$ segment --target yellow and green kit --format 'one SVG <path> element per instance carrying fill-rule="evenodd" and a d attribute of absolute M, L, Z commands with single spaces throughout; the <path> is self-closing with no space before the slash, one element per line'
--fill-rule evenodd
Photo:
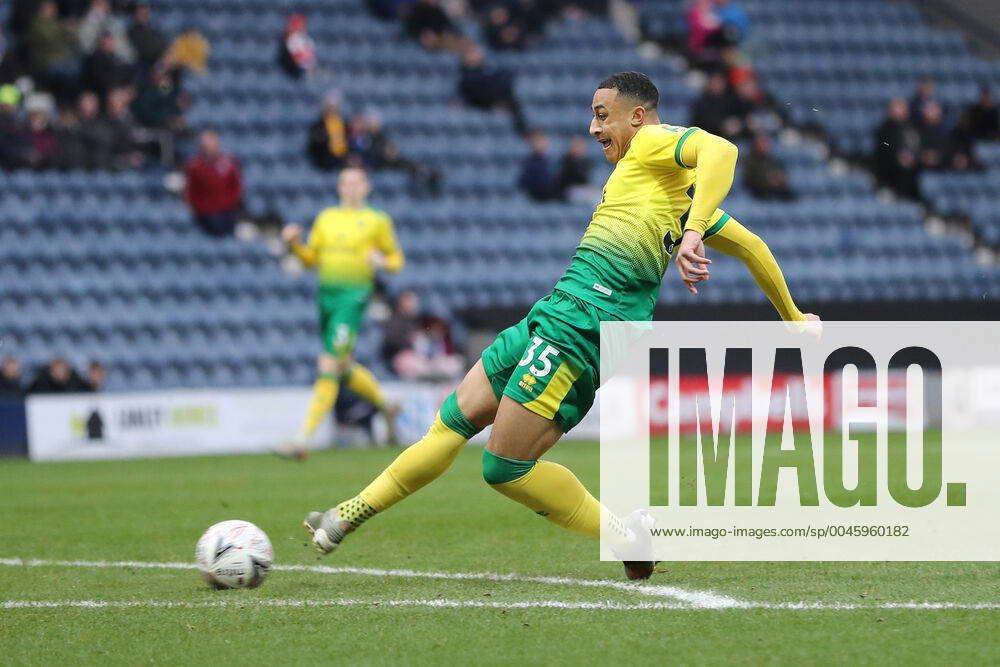
<path fill-rule="evenodd" d="M 373 287 L 376 268 L 372 257 L 380 252 L 384 259 L 384 268 L 389 271 L 400 271 L 405 260 L 395 236 L 392 220 L 385 212 L 369 207 L 357 208 L 331 207 L 322 211 L 316 218 L 306 244 L 292 243 L 289 249 L 308 267 L 316 267 L 319 279 L 318 300 L 320 329 L 324 351 L 339 358 L 349 356 L 353 349 Z"/>
<path fill-rule="evenodd" d="M 522 321 L 500 333 L 494 343 L 481 356 L 496 397 L 507 395 L 541 416 L 551 419 L 564 431 L 569 431 L 583 418 L 592 405 L 599 382 L 600 321 L 651 321 L 666 267 L 685 229 L 697 229 L 710 246 L 716 235 L 733 237 L 719 248 L 730 255 L 749 247 L 746 239 L 758 239 L 722 210 L 714 207 L 695 216 L 691 203 L 698 174 L 683 159 L 696 147 L 720 140 L 702 130 L 668 125 L 647 125 L 639 129 L 605 185 L 603 196 L 566 271 L 551 294 L 538 301 Z M 794 308 L 774 259 L 762 243 L 761 270 L 762 276 L 777 273 L 773 290 L 783 293 L 771 301 L 792 304 L 781 314 L 793 320 L 803 317 Z M 771 286 L 762 285 L 770 298 Z"/>

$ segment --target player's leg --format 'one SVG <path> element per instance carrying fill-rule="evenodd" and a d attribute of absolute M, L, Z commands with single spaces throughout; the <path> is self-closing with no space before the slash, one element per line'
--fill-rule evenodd
<path fill-rule="evenodd" d="M 316 430 L 323 419 L 327 418 L 335 403 L 339 392 L 342 365 L 338 361 L 336 357 L 327 353 L 322 353 L 319 357 L 317 363 L 317 377 L 314 382 L 312 394 L 304 420 L 301 426 L 296 441 L 305 447 Z"/>
<path fill-rule="evenodd" d="M 592 405 L 598 384 L 598 354 L 600 313 L 591 306 L 569 295 L 557 292 L 541 302 L 529 315 L 530 341 L 504 389 L 489 441 L 483 455 L 483 473 L 485 481 L 498 491 L 552 522 L 583 535 L 599 537 L 603 528 L 611 533 L 613 549 L 620 553 L 634 553 L 646 517 L 642 512 L 634 513 L 624 522 L 602 506 L 570 470 L 556 463 L 538 459 L 584 417 Z M 651 561 L 625 561 L 626 574 L 630 578 L 648 578 L 654 569 Z"/>
<path fill-rule="evenodd" d="M 386 400 L 377 380 L 368 368 L 354 361 L 346 369 L 342 377 L 345 386 L 373 404 L 386 420 L 387 430 L 387 442 L 391 445 L 398 445 L 398 440 L 396 433 L 396 422 L 399 412 L 399 406 L 393 402 Z"/>
<path fill-rule="evenodd" d="M 480 360 L 469 372 L 456 391 L 444 401 L 431 426 L 422 439 L 399 454 L 391 464 L 357 495 L 342 502 L 326 512 L 312 512 L 306 519 L 306 527 L 313 533 L 313 541 L 322 552 L 327 553 L 337 547 L 344 537 L 376 514 L 385 510 L 412 494 L 441 475 L 450 466 L 469 439 L 492 422 L 496 413 L 498 401 Z"/>
<path fill-rule="evenodd" d="M 404 451 L 382 473 L 357 495 L 324 512 L 313 512 L 306 518 L 306 527 L 313 532 L 313 540 L 322 551 L 329 552 L 348 534 L 377 513 L 389 508 L 439 476 L 449 467 L 468 440 L 494 420 L 502 391 L 519 360 L 527 338 L 527 322 L 523 321 L 503 331 L 469 372 L 456 391 L 445 400 L 431 427 L 422 439 Z"/>
<path fill-rule="evenodd" d="M 522 504 L 548 520 L 578 533 L 593 537 L 600 537 L 601 514 L 599 501 L 589 492 L 572 472 L 558 463 L 538 460 L 563 434 L 562 429 L 551 419 L 532 411 L 508 396 L 504 396 L 501 400 L 491 437 L 483 454 L 483 473 L 485 481 L 502 494 Z"/>
<path fill-rule="evenodd" d="M 342 381 L 351 364 L 351 356 L 367 303 L 368 291 L 352 288 L 321 287 L 317 296 L 319 311 L 319 323 L 323 352 L 319 357 L 317 365 L 318 371 L 306 415 L 294 440 L 282 448 L 279 453 L 291 452 L 296 458 L 303 459 L 308 452 L 308 443 L 322 421 L 328 417 L 336 401 Z"/>

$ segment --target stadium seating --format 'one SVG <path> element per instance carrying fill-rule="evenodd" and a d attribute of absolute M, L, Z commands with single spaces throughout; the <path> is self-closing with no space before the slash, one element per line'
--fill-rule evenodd
<path fill-rule="evenodd" d="M 254 215 L 275 211 L 288 221 L 307 222 L 335 199 L 332 175 L 313 171 L 305 157 L 306 132 L 328 88 L 340 89 L 350 109 L 374 108 L 404 154 L 444 171 L 443 194 L 437 199 L 414 198 L 402 173 L 376 173 L 374 203 L 392 214 L 409 262 L 402 273 L 389 279 L 390 288 L 415 288 L 434 309 L 455 312 L 469 307 L 526 306 L 547 292 L 561 274 L 593 210 L 589 205 L 532 202 L 516 189 L 516 180 L 526 147 L 506 115 L 465 109 L 456 102 L 457 59 L 452 54 L 428 53 L 399 37 L 399 27 L 370 18 L 361 0 L 162 0 L 155 8 L 165 30 L 198 26 L 213 45 L 208 75 L 188 78 L 187 89 L 196 103 L 186 116 L 191 126 L 218 128 L 224 147 L 238 155 L 244 166 L 247 206 Z M 312 278 L 286 274 L 261 244 L 205 238 L 195 229 L 185 204 L 164 188 L 163 173 L 116 174 L 0 172 L 0 348 L 34 365 L 62 352 L 78 363 L 95 356 L 108 363 L 110 388 L 303 384 L 311 378 L 317 348 Z M 965 299 L 1000 290 L 1000 272 L 976 267 L 967 248 L 928 235 L 916 204 L 881 201 L 867 174 L 834 172 L 817 144 L 777 145 L 799 197 L 793 202 L 756 202 L 737 184 L 726 208 L 768 239 L 803 305 L 832 300 Z M 965 100 L 982 75 L 997 79 L 1000 68 L 982 66 L 955 36 L 919 27 L 919 15 L 896 3 L 848 1 L 857 12 L 835 11 L 819 0 L 746 2 L 757 24 L 759 69 L 798 123 L 819 118 L 844 141 L 865 148 L 887 95 L 908 93 L 921 64 L 963 66 L 942 90 L 947 100 Z M 646 60 L 605 20 L 589 19 L 551 24 L 540 47 L 525 53 L 490 54 L 490 58 L 518 72 L 517 89 L 530 123 L 551 134 L 556 158 L 570 136 L 586 133 L 592 87 L 612 70 L 641 69 L 661 85 L 664 120 L 684 125 L 693 91 L 674 60 Z M 328 79 L 290 80 L 275 65 L 276 42 L 289 11 L 306 12 Z M 712 281 L 699 298 L 711 304 L 765 300 L 742 267 L 725 259 L 714 264 Z M 969 178 L 961 196 L 939 176 L 942 203 L 979 210 L 997 195 L 986 174 Z M 358 357 L 381 372 L 375 328 L 359 336 Z M 948 282 L 938 281 L 934 260 L 967 256 Z M 672 279 L 663 289 L 662 302 L 680 307 L 691 298 Z M 596 142 L 591 147 L 596 182 L 609 173 Z M 1000 149 L 985 147 L 983 160 L 1000 169 Z M 859 39 L 853 22 L 863 22 L 881 37 Z M 845 65 L 845 53 L 857 59 L 858 69 Z M 997 230 L 998 215 L 982 215 Z M 679 2 L 657 0 L 660 11 Z M 893 29 L 905 21 L 906 38 Z M 913 60 L 894 57 L 905 50 Z"/>

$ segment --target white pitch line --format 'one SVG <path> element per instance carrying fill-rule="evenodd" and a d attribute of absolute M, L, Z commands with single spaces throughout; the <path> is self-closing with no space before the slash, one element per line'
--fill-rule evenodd
<path fill-rule="evenodd" d="M 430 600 L 358 600 L 354 599 L 312 600 L 259 599 L 246 601 L 224 600 L 205 602 L 147 601 L 106 601 L 84 600 L 45 601 L 15 600 L 0 602 L 0 609 L 45 608 L 75 607 L 80 608 L 125 608 L 138 607 L 161 608 L 238 607 L 314 607 L 379 606 L 395 607 L 416 606 L 446 608 L 549 608 L 591 610 L 779 610 L 802 611 L 904 610 L 1000 610 L 1000 603 L 902 602 L 885 602 L 868 604 L 808 602 L 771 603 L 746 601 L 706 591 L 690 590 L 669 586 L 654 586 L 615 581 L 578 579 L 514 574 L 426 572 L 401 569 L 386 570 L 370 568 L 291 565 L 273 567 L 279 571 L 301 571 L 328 574 L 351 574 L 372 576 L 458 580 L 511 581 L 602 588 L 636 592 L 644 595 L 671 598 L 677 602 L 618 603 L 614 602 L 569 602 L 546 600 L 509 603 L 434 599 Z M 191 570 L 197 567 L 190 563 L 170 562 L 57 560 L 0 558 L 0 566 L 122 568 Z"/>
<path fill-rule="evenodd" d="M 569 602 L 550 600 L 543 600 L 519 602 L 486 602 L 471 600 L 425 599 L 379 600 L 341 599 L 322 600 L 269 599 L 246 600 L 223 600 L 204 602 L 142 600 L 132 601 L 74 600 L 39 601 L 31 600 L 16 600 L 0 602 L 0 609 L 30 609 L 75 608 L 93 609 L 118 608 L 217 608 L 224 607 L 247 608 L 294 607 L 310 608 L 367 606 L 372 608 L 383 607 L 477 608 L 507 609 L 550 608 L 572 610 L 692 610 L 687 604 L 657 602 L 630 604 L 610 602 Z"/>
<path fill-rule="evenodd" d="M 671 586 L 654 586 L 620 581 L 576 579 L 563 577 L 533 576 L 516 574 L 427 572 L 404 569 L 385 569 L 323 566 L 289 565 L 272 567 L 276 571 L 299 571 L 326 574 L 349 574 L 365 576 L 506 582 L 510 581 L 565 586 L 575 586 L 610 589 L 638 593 L 654 597 L 674 599 L 691 605 L 712 608 L 739 607 L 743 601 L 709 591 L 690 590 Z M 0 565 L 37 567 L 48 566 L 111 568 L 196 569 L 195 564 L 174 562 L 100 561 L 80 561 L 1 558 Z"/>
<path fill-rule="evenodd" d="M 1000 610 L 1000 604 L 914 603 L 849 604 L 801 602 L 797 603 L 766 603 L 744 602 L 738 606 L 696 607 L 681 603 L 653 602 L 631 604 L 610 602 L 569 602 L 550 600 L 542 600 L 519 602 L 487 602 L 468 600 L 426 599 L 377 600 L 343 599 L 320 600 L 272 599 L 252 600 L 222 600 L 203 602 L 142 600 L 128 601 L 78 600 L 13 600 L 0 602 L 0 610 L 76 608 L 86 609 L 173 608 L 191 609 L 202 608 L 316 608 L 365 606 L 370 608 L 389 607 L 522 609 L 545 608 L 570 610 L 626 611 L 666 610 L 695 612 L 700 611 L 774 610 L 805 611 L 941 610 Z"/>

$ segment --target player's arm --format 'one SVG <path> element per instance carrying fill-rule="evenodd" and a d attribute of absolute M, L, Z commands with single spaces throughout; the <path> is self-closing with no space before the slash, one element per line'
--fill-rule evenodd
<path fill-rule="evenodd" d="M 712 249 L 737 258 L 744 263 L 760 288 L 768 298 L 784 321 L 805 321 L 809 319 L 795 305 L 781 270 L 774 256 L 764 241 L 737 221 L 729 218 L 718 231 L 703 241 Z"/>
<path fill-rule="evenodd" d="M 703 236 L 711 224 L 712 217 L 728 193 L 732 185 L 738 153 L 736 146 L 727 140 L 702 130 L 692 129 L 687 131 L 675 147 L 675 160 L 680 168 L 698 168 L 695 190 L 681 242 L 675 256 L 675 263 L 682 280 L 692 294 L 698 294 L 696 284 L 709 278 L 708 266 L 712 262 L 705 257 Z"/>
<path fill-rule="evenodd" d="M 391 272 L 397 272 L 401 270 L 405 262 L 404 255 L 398 243 L 391 219 L 386 217 L 383 225 L 381 225 L 376 240 L 376 245 L 378 252 L 373 262 L 377 268 L 383 268 Z"/>
<path fill-rule="evenodd" d="M 307 244 L 301 243 L 302 227 L 296 224 L 286 226 L 282 231 L 282 237 L 289 251 L 295 256 L 307 267 L 312 268 L 317 264 L 318 258 L 317 249 L 320 243 L 321 233 L 318 219 L 313 227 Z"/>
<path fill-rule="evenodd" d="M 701 130 L 696 130 L 686 135 L 686 139 L 677 150 L 680 166 L 697 169 L 695 190 L 685 229 L 685 237 L 688 231 L 697 233 L 698 238 L 702 237 L 711 225 L 711 219 L 729 192 L 733 182 L 738 153 L 737 147 L 726 139 Z"/>

